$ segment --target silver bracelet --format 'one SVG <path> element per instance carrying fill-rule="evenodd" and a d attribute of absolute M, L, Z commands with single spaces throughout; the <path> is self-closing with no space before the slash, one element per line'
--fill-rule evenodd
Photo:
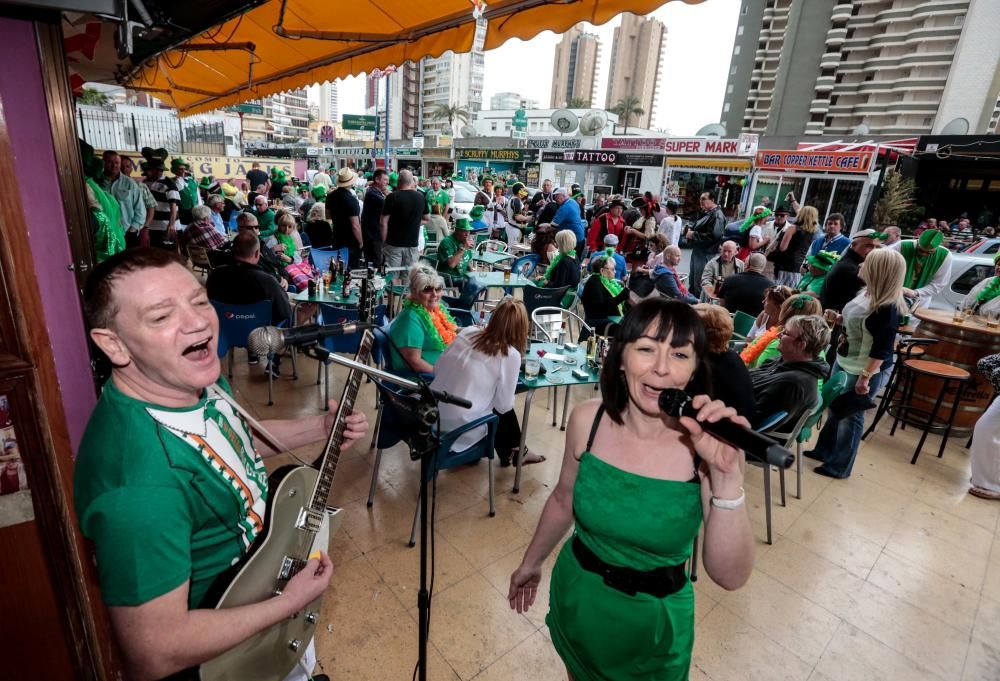
<path fill-rule="evenodd" d="M 740 496 L 735 499 L 723 499 L 713 496 L 711 498 L 711 505 L 718 508 L 732 510 L 740 507 L 745 504 L 745 495 L 744 490 L 741 486 L 740 491 Z"/>

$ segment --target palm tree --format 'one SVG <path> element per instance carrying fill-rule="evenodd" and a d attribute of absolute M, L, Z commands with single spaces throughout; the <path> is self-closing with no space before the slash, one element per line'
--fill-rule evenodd
<path fill-rule="evenodd" d="M 448 123 L 449 133 L 454 136 L 453 122 L 457 119 L 467 124 L 471 116 L 469 110 L 459 105 L 451 106 L 444 104 L 437 104 L 431 114 L 434 121 L 447 119 Z"/>
<path fill-rule="evenodd" d="M 580 97 L 572 97 L 568 99 L 566 104 L 566 108 L 573 109 L 583 109 L 591 107 L 591 102 L 589 99 Z"/>
<path fill-rule="evenodd" d="M 105 93 L 93 88 L 85 87 L 81 92 L 77 99 L 79 104 L 99 106 L 104 106 L 108 105 L 110 100 Z"/>
<path fill-rule="evenodd" d="M 641 101 L 637 96 L 630 95 L 620 99 L 616 105 L 610 109 L 611 112 L 617 114 L 624 126 L 624 131 L 627 135 L 627 128 L 634 116 L 641 116 L 645 114 L 644 109 L 640 107 Z"/>

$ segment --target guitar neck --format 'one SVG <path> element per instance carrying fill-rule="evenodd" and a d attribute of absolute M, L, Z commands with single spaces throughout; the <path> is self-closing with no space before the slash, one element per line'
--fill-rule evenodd
<path fill-rule="evenodd" d="M 349 373 L 347 382 L 340 399 L 334 426 L 328 438 L 315 488 L 309 506 L 310 510 L 317 514 L 324 513 L 329 505 L 331 492 L 341 453 L 346 425 L 345 418 L 353 409 L 363 376 L 362 372 L 353 368 Z M 361 363 L 368 363 L 373 342 L 372 330 L 365 329 L 354 361 Z"/>

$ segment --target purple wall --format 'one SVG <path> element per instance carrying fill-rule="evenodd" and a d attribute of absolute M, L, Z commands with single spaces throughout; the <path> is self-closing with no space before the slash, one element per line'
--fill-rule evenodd
<path fill-rule="evenodd" d="M 51 347 L 51 360 L 47 357 L 35 358 L 40 362 L 54 360 L 73 448 L 77 448 L 89 415 L 96 402 L 90 371 L 84 326 L 73 273 L 66 268 L 72 260 L 55 168 L 55 157 L 33 26 L 30 22 L 0 17 L 0 97 L 10 134 L 20 193 L 24 207 L 35 270 Z"/>

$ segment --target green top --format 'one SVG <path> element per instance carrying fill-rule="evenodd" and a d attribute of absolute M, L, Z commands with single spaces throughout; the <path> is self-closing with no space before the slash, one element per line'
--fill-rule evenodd
<path fill-rule="evenodd" d="M 227 402 L 205 395 L 191 408 L 164 408 L 128 397 L 108 380 L 80 443 L 74 481 L 76 509 L 83 535 L 94 542 L 102 595 L 108 606 L 132 606 L 146 603 L 190 581 L 188 608 L 198 608 L 213 580 L 244 554 L 262 528 L 267 496 L 267 474 L 246 424 Z M 217 386 L 231 393 L 228 383 L 220 376 Z"/>
<path fill-rule="evenodd" d="M 574 679 L 581 681 L 638 680 L 681 681 L 688 678 L 694 639 L 694 591 L 689 581 L 676 593 L 660 598 L 641 592 L 629 596 L 605 584 L 600 575 L 582 569 L 572 550 L 572 541 L 567 541 L 560 553 L 551 577 L 550 610 L 546 619 L 553 645 Z M 573 492 L 573 507 L 576 537 L 605 563 L 643 571 L 685 563 L 691 556 L 692 546 L 702 520 L 701 487 L 697 481 L 680 481 L 651 478 L 622 470 L 589 451 L 582 452 Z"/>
<path fill-rule="evenodd" d="M 434 366 L 443 350 L 438 348 L 431 328 L 422 316 L 417 314 L 414 310 L 404 307 L 392 322 L 389 335 L 394 344 L 400 348 L 421 348 L 421 359 Z M 396 349 L 392 346 L 391 350 L 392 366 L 398 372 L 412 373 Z"/>
<path fill-rule="evenodd" d="M 820 293 L 827 274 L 826 272 L 820 274 L 815 276 L 809 272 L 806 272 L 800 279 L 798 286 L 799 290 L 806 292 L 813 292 L 820 295 Z"/>
<path fill-rule="evenodd" d="M 450 267 L 447 261 L 458 253 L 461 245 L 454 235 L 448 235 L 440 241 L 437 251 L 437 268 L 439 272 L 455 276 L 466 277 L 468 272 L 469 264 L 473 256 L 473 250 L 468 248 L 464 252 L 458 264 L 454 267 Z"/>
<path fill-rule="evenodd" d="M 275 211 L 269 208 L 262 213 L 258 213 L 255 209 L 250 212 L 257 218 L 261 237 L 265 239 L 275 233 L 276 229 L 275 222 Z"/>
<path fill-rule="evenodd" d="M 943 246 L 935 247 L 934 252 L 926 256 L 920 255 L 916 249 L 916 242 L 907 239 L 900 244 L 900 251 L 906 262 L 906 270 L 904 282 L 905 287 L 913 289 L 919 289 L 927 285 L 948 256 L 950 252 Z"/>
<path fill-rule="evenodd" d="M 443 188 L 435 192 L 434 190 L 429 188 L 426 193 L 428 207 L 431 214 L 444 215 L 451 198 L 447 191 Z"/>
<path fill-rule="evenodd" d="M 760 354 L 749 366 L 748 368 L 757 368 L 767 361 L 775 358 L 780 357 L 779 344 L 781 338 L 775 338 Z"/>

